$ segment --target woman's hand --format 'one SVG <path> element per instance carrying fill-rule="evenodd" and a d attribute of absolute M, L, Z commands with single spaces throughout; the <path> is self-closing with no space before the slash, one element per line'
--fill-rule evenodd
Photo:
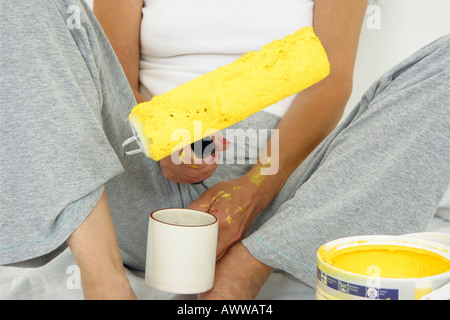
<path fill-rule="evenodd" d="M 263 202 L 260 198 L 262 195 L 257 187 L 245 176 L 235 180 L 222 182 L 209 189 L 202 194 L 199 199 L 193 202 L 188 208 L 210 213 L 217 217 L 219 221 L 219 231 L 217 253 L 217 257 L 221 257 L 230 247 L 238 242 L 245 236 L 257 214 L 263 209 Z"/>
<path fill-rule="evenodd" d="M 198 158 L 195 154 L 190 145 L 185 147 L 182 149 L 175 152 L 171 155 L 161 160 L 160 160 L 163 176 L 175 183 L 182 183 L 187 184 L 200 182 L 210 177 L 216 169 L 218 165 L 218 161 L 220 158 L 221 152 L 226 150 L 230 146 L 230 142 L 227 141 L 219 131 L 212 136 L 215 150 L 214 154 L 202 159 Z"/>

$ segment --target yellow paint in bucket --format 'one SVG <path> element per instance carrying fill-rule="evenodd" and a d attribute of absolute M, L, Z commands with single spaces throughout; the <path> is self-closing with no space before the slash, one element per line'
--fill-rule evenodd
<path fill-rule="evenodd" d="M 435 253 L 425 250 L 411 247 L 388 245 L 362 245 L 351 247 L 340 251 L 336 250 L 334 253 L 329 253 L 323 256 L 324 260 L 337 268 L 362 275 L 371 276 L 369 266 L 377 265 L 380 271 L 379 277 L 394 278 L 413 278 L 433 276 L 450 270 L 450 261 L 444 257 Z"/>
<path fill-rule="evenodd" d="M 318 250 L 317 299 L 418 299 L 450 281 L 450 250 L 447 246 L 420 239 L 389 236 L 366 236 L 340 239 L 327 243 Z"/>

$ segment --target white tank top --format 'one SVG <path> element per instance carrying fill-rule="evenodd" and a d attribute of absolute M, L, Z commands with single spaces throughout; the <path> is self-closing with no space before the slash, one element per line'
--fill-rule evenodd
<path fill-rule="evenodd" d="M 306 26 L 312 26 L 314 0 L 145 0 L 142 12 L 141 35 L 141 54 L 140 73 L 141 93 L 149 99 L 153 96 L 159 95 L 199 76 L 234 61 L 249 51 L 257 51 L 264 45 L 276 39 L 282 38 Z M 294 98 L 294 95 L 264 110 L 283 117 Z"/>

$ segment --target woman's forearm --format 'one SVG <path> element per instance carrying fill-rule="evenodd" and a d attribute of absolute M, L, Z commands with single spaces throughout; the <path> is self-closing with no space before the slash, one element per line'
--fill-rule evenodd
<path fill-rule="evenodd" d="M 278 138 L 276 142 L 272 137 L 262 155 L 266 155 L 268 150 L 277 150 L 276 154 L 269 154 L 272 163 L 268 163 L 266 159 L 260 158 L 260 162 L 251 169 L 247 176 L 251 181 L 256 180 L 266 206 L 277 195 L 290 175 L 302 162 L 335 127 L 341 118 L 352 91 L 353 75 L 360 32 L 367 5 L 367 0 L 316 0 L 314 10 L 314 29 L 327 52 L 331 67 L 330 75 L 325 79 L 298 94 L 287 113 L 281 120 L 277 128 Z M 269 174 L 263 175 L 262 168 L 273 165 L 277 166 L 278 171 L 266 170 Z M 272 143 L 277 143 L 277 147 L 273 148 Z"/>
<path fill-rule="evenodd" d="M 132 290 L 125 272 L 119 249 L 113 224 L 110 214 L 106 193 L 103 194 L 89 215 L 78 228 L 66 241 L 69 246 L 80 269 L 84 295 L 84 299 L 135 299 L 136 297 Z"/>
<path fill-rule="evenodd" d="M 134 90 L 134 89 L 132 90 L 134 95 L 137 102 L 137 103 L 141 103 L 146 102 L 149 100 L 141 94 L 138 90 Z"/>
<path fill-rule="evenodd" d="M 262 154 L 268 156 L 270 160 L 261 157 L 259 163 L 253 167 L 247 175 L 251 181 L 256 182 L 261 194 L 263 194 L 265 203 L 263 207 L 267 206 L 270 202 L 279 192 L 290 175 L 336 126 L 342 115 L 350 94 L 348 87 L 331 78 L 327 78 L 315 86 L 308 89 L 297 96 L 292 105 L 277 127 L 277 132 L 268 143 Z"/>

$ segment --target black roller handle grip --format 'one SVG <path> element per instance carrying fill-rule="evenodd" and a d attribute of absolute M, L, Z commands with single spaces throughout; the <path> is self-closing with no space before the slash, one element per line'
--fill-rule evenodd
<path fill-rule="evenodd" d="M 207 147 L 213 143 L 213 141 L 210 136 L 205 138 L 197 141 L 191 144 L 191 147 L 194 152 L 196 156 L 202 159 L 215 154 L 215 148 L 210 149 L 212 150 L 207 150 L 210 152 L 205 153 Z"/>
<path fill-rule="evenodd" d="M 213 148 L 207 152 L 205 154 L 207 147 L 213 143 L 213 141 L 211 137 L 207 137 L 205 138 L 197 141 L 191 144 L 191 147 L 197 157 L 202 159 L 215 154 L 215 148 Z M 200 184 L 204 181 L 200 181 L 202 182 L 192 183 L 193 184 Z"/>

